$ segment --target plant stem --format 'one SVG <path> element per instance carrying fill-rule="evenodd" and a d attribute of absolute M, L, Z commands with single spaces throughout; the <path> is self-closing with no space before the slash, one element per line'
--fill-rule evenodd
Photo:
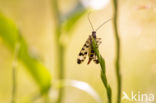
<path fill-rule="evenodd" d="M 92 37 L 92 46 L 94 50 L 96 55 L 97 55 L 101 68 L 101 79 L 106 89 L 108 101 L 108 103 L 109 103 L 113 102 L 111 101 L 112 95 L 112 93 L 110 85 L 109 85 L 107 80 L 106 73 L 105 61 L 102 56 L 101 56 L 97 47 L 97 45 L 94 39 Z"/>
<path fill-rule="evenodd" d="M 114 31 L 116 43 L 116 57 L 115 64 L 116 70 L 117 84 L 117 91 L 118 89 L 117 94 L 117 103 L 121 103 L 121 89 L 122 89 L 121 85 L 121 81 L 120 68 L 120 40 L 119 36 L 117 23 L 118 17 L 118 4 L 117 0 L 113 0 L 114 8 L 114 19 L 113 17 L 114 20 L 113 21 Z"/>
<path fill-rule="evenodd" d="M 11 103 L 15 103 L 15 99 L 16 91 L 16 67 L 13 66 L 12 71 L 12 98 Z"/>
<path fill-rule="evenodd" d="M 58 73 L 58 79 L 62 82 L 63 82 L 64 76 L 64 49 L 63 45 L 58 41 L 60 41 L 61 31 L 61 21 L 60 17 L 61 18 L 58 6 L 57 0 L 52 0 L 52 4 L 55 20 L 55 27 L 56 25 L 55 35 L 56 37 L 55 42 L 57 55 L 56 56 L 57 60 L 56 62 Z M 63 98 L 64 87 L 63 89 L 62 85 L 59 89 L 59 91 L 57 103 L 61 103 Z"/>
<path fill-rule="evenodd" d="M 58 73 L 59 79 L 61 82 L 61 84 L 63 84 L 62 81 L 63 83 L 64 75 L 64 64 L 63 66 L 64 62 L 63 58 L 64 60 L 63 56 L 64 57 L 63 53 L 64 55 L 64 50 L 62 46 L 59 46 L 58 50 L 59 49 L 58 51 L 59 55 L 58 53 L 59 59 L 59 65 L 57 66 L 59 66 L 58 70 L 59 74 Z M 57 103 L 62 103 L 64 90 L 63 86 L 60 86 L 59 91 Z"/>
<path fill-rule="evenodd" d="M 20 45 L 18 41 L 17 42 L 15 46 L 14 58 L 12 66 L 12 98 L 11 103 L 15 103 L 16 91 L 17 86 L 16 85 L 16 76 L 17 62 L 19 61 L 17 61 L 19 50 Z"/>

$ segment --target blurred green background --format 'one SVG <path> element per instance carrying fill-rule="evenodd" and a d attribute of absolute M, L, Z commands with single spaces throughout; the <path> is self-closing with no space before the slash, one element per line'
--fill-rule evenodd
<path fill-rule="evenodd" d="M 17 82 L 16 97 L 17 103 L 45 103 L 47 97 L 40 97 L 32 101 L 30 98 L 35 98 L 40 92 L 40 88 L 48 87 L 51 83 L 53 88 L 50 89 L 48 95 L 48 101 L 56 103 L 58 91 L 58 71 L 56 65 L 56 49 L 57 45 L 55 45 L 56 36 L 55 32 L 56 24 L 56 18 L 54 17 L 53 2 L 49 0 L 0 0 L 0 13 L 13 22 L 21 33 L 22 37 L 26 43 L 30 57 L 34 58 L 42 64 L 37 64 L 33 67 L 22 65 L 28 63 L 21 63 L 22 59 L 19 62 L 16 71 Z M 151 93 L 156 94 L 156 19 L 156 0 L 119 0 L 118 28 L 121 41 L 121 64 L 122 86 L 122 90 L 129 94 L 133 91 L 137 93 L 139 91 L 142 93 Z M 85 0 L 80 1 L 76 0 L 58 0 L 59 11 L 62 13 L 61 20 L 64 20 L 63 27 L 59 40 L 64 47 L 64 71 L 65 79 L 70 80 L 74 80 L 86 82 L 93 88 L 103 101 L 107 101 L 105 90 L 101 81 L 100 74 L 100 66 L 93 63 L 86 65 L 87 61 L 80 65 L 76 63 L 78 53 L 86 40 L 91 33 L 92 30 L 87 18 L 89 8 L 85 5 L 79 5 L 77 10 L 68 15 L 68 12 L 72 11 L 79 3 L 83 4 Z M 113 33 L 112 20 L 110 22 L 104 25 L 97 33 L 98 37 L 102 38 L 102 43 L 99 48 L 100 52 L 105 59 L 106 65 L 106 72 L 108 80 L 112 88 L 113 94 L 113 103 L 116 101 L 116 80 L 114 62 L 115 52 L 114 31 Z M 14 60 L 14 56 L 13 50 L 9 47 L 4 38 L 0 35 L 0 103 L 10 103 L 11 99 L 12 83 L 12 64 Z M 66 86 L 63 99 L 63 103 L 98 103 L 90 94 L 70 86 Z M 98 10 L 93 10 L 90 17 L 95 29 L 100 25 L 100 24 L 113 16 L 112 1 L 109 1 L 108 3 Z M 72 21 L 72 19 L 65 19 L 72 14 L 77 16 L 77 12 L 81 14 L 80 17 Z M 123 100 L 122 103 L 132 103 L 126 100 Z M 34 67 L 38 67 L 34 72 L 33 70 Z M 0 25 L 1 29 L 6 26 Z M 36 75 L 31 76 L 35 71 Z M 97 0 L 92 0 L 96 4 Z M 67 26 L 66 22 L 70 22 Z"/>

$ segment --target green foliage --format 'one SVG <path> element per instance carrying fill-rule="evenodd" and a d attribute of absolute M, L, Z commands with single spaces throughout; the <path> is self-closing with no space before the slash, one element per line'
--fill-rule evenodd
<path fill-rule="evenodd" d="M 17 41 L 20 45 L 19 51 L 18 58 L 27 68 L 26 68 L 30 73 L 37 83 L 40 88 L 42 93 L 46 92 L 50 87 L 51 85 L 51 78 L 50 74 L 45 66 L 40 62 L 31 56 L 28 50 L 28 47 L 25 41 L 21 35 L 20 34 L 18 29 L 15 24 L 11 20 L 7 18 L 1 13 L 0 14 L 0 36 L 4 42 L 5 42 L 13 53 L 16 46 Z"/>
<path fill-rule="evenodd" d="M 101 69 L 101 78 L 104 85 L 106 89 L 108 101 L 108 103 L 111 103 L 112 93 L 110 85 L 109 85 L 107 80 L 106 73 L 105 62 L 102 56 L 101 56 L 97 47 L 97 45 L 94 39 L 92 37 L 92 46 L 97 56 L 100 63 Z"/>
<path fill-rule="evenodd" d="M 76 24 L 78 20 L 79 19 L 87 12 L 84 10 L 77 12 L 69 18 L 70 19 L 66 21 L 68 22 L 65 23 L 64 29 L 66 32 L 70 32 L 74 27 L 75 23 Z"/>
<path fill-rule="evenodd" d="M 59 7 L 58 2 L 57 0 L 52 0 L 53 13 L 55 20 L 54 19 L 55 23 L 55 33 L 56 41 L 55 39 L 56 50 L 55 48 L 56 52 L 56 56 L 57 60 L 56 59 L 55 63 L 57 67 L 59 81 L 60 79 L 61 81 L 65 79 L 64 76 L 64 55 L 66 48 L 60 43 L 60 39 L 62 35 L 62 31 L 64 30 L 64 31 L 69 33 L 74 27 L 77 22 L 83 15 L 84 13 L 85 15 L 86 10 L 81 4 L 78 0 L 78 4 L 68 13 L 64 15 L 59 11 Z M 58 91 L 58 98 L 56 102 L 59 103 L 61 103 L 63 99 L 64 93 L 64 88 L 62 87 L 60 87 Z M 63 17 L 67 17 L 68 18 L 64 18 L 64 22 L 63 19 L 62 21 Z M 64 35 L 67 36 L 69 35 Z"/>
<path fill-rule="evenodd" d="M 84 13 L 85 15 L 88 10 L 85 8 L 84 7 L 80 2 L 78 3 L 77 4 L 75 8 L 72 9 L 74 10 L 70 10 L 72 11 L 68 13 L 67 16 L 64 17 L 67 17 L 64 24 L 63 29 L 67 32 L 69 32 L 73 30 L 75 26 L 75 25 L 79 20 L 80 18 L 84 16 Z"/>

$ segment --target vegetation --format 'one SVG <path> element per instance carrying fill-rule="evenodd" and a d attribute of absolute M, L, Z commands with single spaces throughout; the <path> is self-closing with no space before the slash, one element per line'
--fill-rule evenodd
<path fill-rule="evenodd" d="M 91 63 L 86 66 L 85 64 L 80 65 L 76 64 L 77 54 L 75 54 L 80 43 L 80 42 L 84 41 L 83 37 L 86 37 L 82 33 L 87 31 L 88 35 L 89 35 L 87 28 L 83 28 L 86 20 L 86 15 L 88 15 L 90 11 L 94 11 L 87 5 L 91 4 L 86 4 L 82 2 L 84 0 L 78 0 L 73 3 L 74 7 L 62 7 L 66 5 L 63 5 L 61 1 L 55 0 L 50 0 L 48 6 L 50 6 L 47 11 L 50 18 L 47 20 L 46 29 L 49 22 L 54 25 L 49 27 L 50 34 L 53 39 L 48 39 L 44 41 L 51 40 L 47 43 L 55 47 L 48 55 L 48 62 L 52 62 L 51 59 L 51 54 L 53 55 L 54 63 L 49 63 L 51 68 L 51 69 L 46 65 L 46 61 L 35 57 L 32 51 L 29 43 L 25 35 L 31 36 L 31 34 L 26 34 L 22 31 L 25 30 L 17 25 L 19 24 L 12 18 L 7 15 L 7 9 L 6 11 L 2 9 L 0 13 L 0 47 L 4 42 L 7 51 L 11 54 L 9 56 L 11 59 L 12 64 L 9 68 L 10 62 L 6 60 L 9 63 L 3 65 L 7 65 L 4 69 L 7 69 L 11 74 L 7 73 L 11 77 L 10 81 L 2 75 L 0 80 L 4 79 L 10 83 L 4 85 L 4 86 L 0 84 L 0 91 L 2 91 L 1 88 L 6 86 L 7 90 L 10 92 L 0 96 L 8 96 L 10 103 L 43 103 L 63 103 L 69 100 L 66 99 L 69 94 L 70 100 L 77 99 L 78 98 L 73 96 L 81 96 L 84 98 L 84 102 L 94 103 L 94 101 L 98 103 L 121 103 L 122 83 L 130 83 L 130 86 L 135 86 L 138 88 L 142 87 L 146 89 L 146 87 L 154 88 L 150 90 L 154 91 L 156 89 L 150 85 L 149 81 L 153 81 L 154 72 L 153 68 L 155 67 L 155 59 L 153 55 L 155 55 L 153 51 L 156 48 L 153 41 L 150 46 L 154 45 L 153 48 L 149 49 L 150 47 L 146 45 L 148 48 L 144 47 L 142 40 L 149 41 L 145 39 L 147 35 L 149 33 L 143 32 L 143 29 L 138 28 L 134 22 L 134 28 L 126 27 L 131 28 L 127 31 L 132 31 L 131 29 L 138 30 L 138 36 L 140 32 L 146 36 L 144 38 L 140 37 L 133 39 L 128 35 L 126 40 L 124 40 L 126 37 L 121 41 L 121 35 L 119 31 L 119 27 L 123 30 L 126 26 L 119 26 L 119 12 L 120 8 L 118 0 L 112 0 L 112 4 L 109 8 L 113 8 L 112 27 L 110 31 L 113 31 L 114 36 L 112 38 L 110 34 L 104 37 L 106 41 L 108 39 L 109 43 L 105 42 L 105 46 L 110 43 L 115 45 L 109 45 L 111 53 L 109 53 L 110 59 L 114 61 L 113 63 L 111 62 L 115 69 L 115 76 L 109 64 L 108 69 L 106 69 L 106 65 L 110 63 L 110 61 L 107 62 L 107 57 L 102 49 L 97 47 L 96 41 L 92 37 L 92 46 L 99 61 L 99 65 L 95 65 Z M 153 37 L 155 37 L 155 32 L 150 29 L 154 28 L 152 20 L 155 21 L 155 15 L 152 14 L 156 8 L 151 6 L 147 8 L 146 6 L 139 6 L 136 11 L 142 9 L 149 10 L 150 12 L 146 11 L 151 18 L 147 19 L 145 14 L 141 17 L 144 17 L 139 23 L 144 23 L 141 21 L 146 21 L 145 28 L 151 23 L 153 25 L 148 28 L 152 36 L 150 40 L 154 41 Z M 22 87 L 23 84 L 19 82 L 20 76 L 24 74 L 18 74 L 18 71 L 25 69 L 24 73 L 28 72 L 34 82 L 30 81 L 26 86 Z M 121 62 L 127 70 L 131 70 L 131 79 L 123 82 L 125 78 L 121 78 L 125 75 L 121 75 Z M 121 53 L 121 49 L 126 51 L 125 48 L 131 51 L 127 52 L 125 60 L 128 58 L 129 62 L 134 64 L 127 65 L 125 61 L 121 61 Z M 88 100 L 86 95 L 79 95 L 79 92 L 73 90 L 72 94 L 68 87 L 74 87 L 74 89 L 78 89 L 88 94 L 94 99 L 92 100 Z M 138 84 L 139 79 L 138 80 L 134 80 L 140 76 L 145 76 L 144 73 L 148 73 L 148 78 L 143 78 L 145 79 L 142 84 Z M 82 41 L 80 39 L 74 42 L 74 38 L 78 39 L 77 38 L 76 32 L 80 33 L 82 37 Z M 72 43 L 74 43 L 75 47 L 73 47 L 69 57 L 68 53 Z M 133 62 L 138 56 L 141 66 L 135 62 Z M 96 11 L 100 14 L 104 12 L 108 13 L 107 9 L 103 9 L 102 11 Z M 0 65 L 2 65 L 3 63 L 3 54 L 1 54 Z M 142 48 L 134 51 L 133 47 L 136 43 L 136 48 Z M 129 18 L 128 19 L 137 18 L 138 17 L 132 17 L 127 14 Z M 67 75 L 66 71 L 70 71 L 72 67 L 73 70 Z M 100 72 L 98 69 L 87 69 L 90 68 L 100 68 Z M 131 44 L 127 46 L 130 40 L 132 40 Z M 2 71 L 4 67 L 0 67 L 0 72 Z M 128 87 L 124 90 L 131 91 Z M 98 18 L 100 23 L 101 14 Z M 151 66 L 152 69 L 145 70 Z M 132 85 L 134 83 L 137 81 L 137 85 Z M 33 26 L 30 28 L 34 29 L 37 28 Z M 67 10 L 62 10 L 62 8 L 67 8 Z M 142 38 L 138 44 L 139 39 L 137 38 Z M 83 68 L 78 70 L 74 68 Z M 126 30 L 123 32 L 128 34 Z M 29 81 L 29 77 L 25 79 Z M 11 89 L 7 88 L 11 85 Z M 108 28 L 107 33 L 110 33 Z M 27 89 L 32 89 L 31 92 Z M 106 31 L 104 28 L 102 32 Z M 139 50 L 144 53 L 138 52 Z M 28 96 L 23 94 L 27 93 Z M 128 1 L 124 1 L 125 2 L 130 3 Z M 125 46 L 123 42 L 125 42 L 126 48 Z M 112 72 L 109 74 L 109 70 Z M 140 74 L 137 74 L 139 70 Z M 73 74 L 76 77 L 72 77 Z M 91 81 L 87 81 L 88 78 Z M 123 21 L 121 24 L 124 25 Z M 137 71 L 133 72 L 134 69 Z M 101 18 L 105 21 L 103 17 Z M 85 20 L 82 22 L 83 18 Z M 37 30 L 40 32 L 42 30 Z M 142 49 L 147 49 L 143 51 Z M 146 64 L 145 66 L 141 64 Z M 27 22 L 27 19 L 24 21 Z M 74 56 L 71 54 L 74 53 Z M 138 15 L 138 11 L 136 14 Z M 127 19 L 123 19 L 126 21 Z M 94 22 L 98 20 L 92 21 Z M 146 58 L 142 57 L 146 56 Z M 37 87 L 37 89 L 33 89 Z M 1 97 L 0 100 L 1 103 Z"/>

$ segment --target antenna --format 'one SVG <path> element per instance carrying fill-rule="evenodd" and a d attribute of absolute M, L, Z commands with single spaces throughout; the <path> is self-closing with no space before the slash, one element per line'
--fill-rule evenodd
<path fill-rule="evenodd" d="M 92 29 L 94 32 L 94 30 L 93 26 L 89 17 L 90 13 L 88 15 L 88 19 Z"/>
<path fill-rule="evenodd" d="M 95 31 L 99 30 L 103 25 L 112 19 L 111 17 L 109 20 L 108 18 L 108 20 L 103 22 Z"/>

